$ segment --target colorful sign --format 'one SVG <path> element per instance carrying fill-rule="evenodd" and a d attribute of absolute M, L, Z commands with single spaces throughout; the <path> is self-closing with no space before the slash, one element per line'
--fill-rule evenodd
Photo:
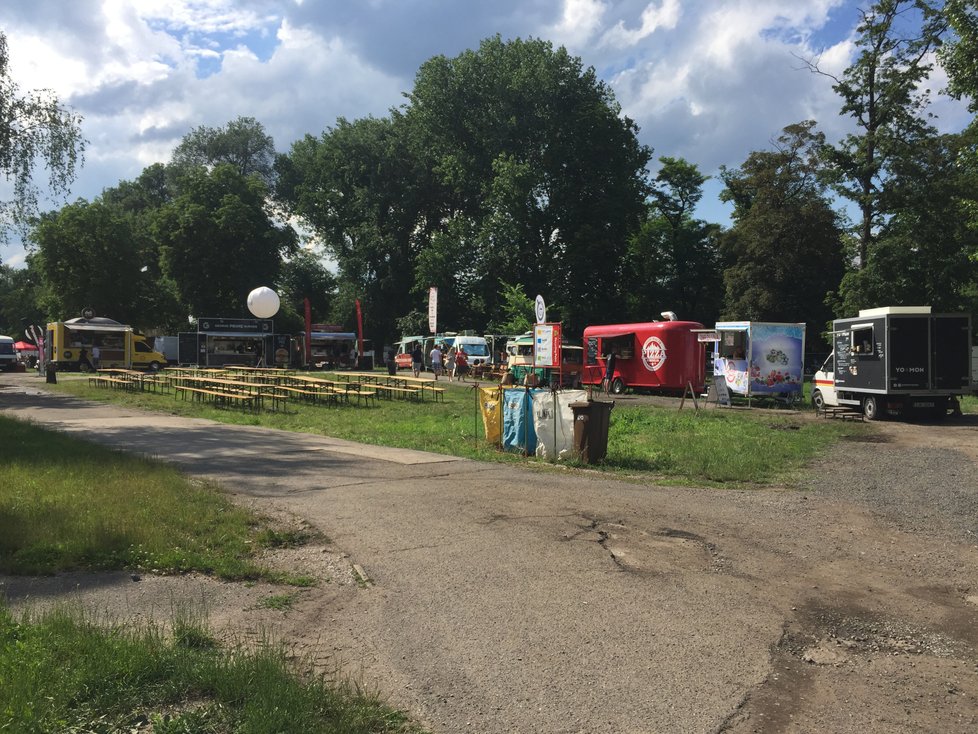
<path fill-rule="evenodd" d="M 667 358 L 667 351 L 664 342 L 658 336 L 650 336 L 645 341 L 642 347 L 641 354 L 642 362 L 646 369 L 650 371 L 655 372 L 664 366 Z"/>
<path fill-rule="evenodd" d="M 750 389 L 752 394 L 776 394 L 801 393 L 803 382 L 803 357 L 805 330 L 805 324 L 754 323 L 750 329 Z"/>
<path fill-rule="evenodd" d="M 534 326 L 534 367 L 541 368 L 559 367 L 561 363 L 561 323 L 539 324 Z"/>

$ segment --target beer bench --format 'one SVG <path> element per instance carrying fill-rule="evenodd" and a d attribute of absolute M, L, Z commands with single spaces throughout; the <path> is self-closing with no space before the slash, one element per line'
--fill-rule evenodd
<path fill-rule="evenodd" d="M 422 389 L 410 387 L 400 387 L 392 385 L 385 385 L 377 384 L 370 387 L 382 396 L 384 396 L 388 399 L 393 399 L 394 395 L 398 395 L 404 398 L 417 398 L 421 396 Z"/>
<path fill-rule="evenodd" d="M 258 395 L 240 392 L 230 391 L 222 391 L 179 385 L 174 386 L 174 394 L 183 393 L 182 397 L 185 399 L 187 394 L 190 394 L 191 398 L 201 402 L 205 400 L 210 399 L 216 403 L 220 402 L 226 405 L 236 404 L 253 408 L 257 406 Z"/>

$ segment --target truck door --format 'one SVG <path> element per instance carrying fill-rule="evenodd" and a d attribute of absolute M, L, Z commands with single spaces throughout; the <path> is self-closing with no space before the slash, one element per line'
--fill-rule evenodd
<path fill-rule="evenodd" d="M 931 318 L 927 316 L 891 316 L 889 328 L 888 380 L 890 388 L 894 390 L 923 390 L 930 389 L 930 327 Z"/>
<path fill-rule="evenodd" d="M 969 384 L 970 355 L 971 347 L 970 318 L 966 315 L 942 315 L 932 317 L 932 331 L 931 352 L 933 383 L 933 388 L 943 390 L 961 390 L 967 388 Z"/>

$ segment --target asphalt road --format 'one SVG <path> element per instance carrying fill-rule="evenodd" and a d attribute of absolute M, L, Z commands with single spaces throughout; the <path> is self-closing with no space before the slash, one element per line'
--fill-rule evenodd
<path fill-rule="evenodd" d="M 328 438 L 148 414 L 47 394 L 27 377 L 0 377 L 0 410 L 116 447 L 161 458 L 193 474 L 215 479 L 241 498 L 286 508 L 320 529 L 371 578 L 370 585 L 301 609 L 296 625 L 356 666 L 368 687 L 377 688 L 436 732 L 537 732 L 918 731 L 933 724 L 945 731 L 973 731 L 977 709 L 973 695 L 928 718 L 875 691 L 873 661 L 853 658 L 845 672 L 864 671 L 860 679 L 838 679 L 838 666 L 801 662 L 805 644 L 785 663 L 787 631 L 804 628 L 799 640 L 836 639 L 812 626 L 832 610 L 845 619 L 870 617 L 944 636 L 958 644 L 956 654 L 907 660 L 887 689 L 925 690 L 931 678 L 957 671 L 956 690 L 978 694 L 976 548 L 958 539 L 904 531 L 860 505 L 815 492 L 781 488 L 746 490 L 670 488 L 624 482 L 594 473 L 524 469 L 416 452 L 365 446 Z M 808 675 L 808 701 L 794 689 L 778 690 L 778 666 Z M 838 697 L 847 691 L 859 702 L 842 719 Z M 922 596 L 918 590 L 936 578 L 943 592 Z"/>

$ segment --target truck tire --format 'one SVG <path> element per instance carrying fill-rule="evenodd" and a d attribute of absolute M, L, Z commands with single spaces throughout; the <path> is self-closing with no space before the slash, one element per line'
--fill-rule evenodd
<path fill-rule="evenodd" d="M 623 394 L 625 390 L 625 384 L 621 378 L 614 378 L 610 385 L 610 393 L 617 395 Z"/>
<path fill-rule="evenodd" d="M 885 408 L 876 396 L 871 395 L 864 398 L 863 408 L 863 412 L 865 419 L 870 421 L 879 419 L 885 416 Z"/>
<path fill-rule="evenodd" d="M 152 372 L 158 372 L 161 366 L 159 362 L 154 360 L 149 365 L 149 370 Z"/>
<path fill-rule="evenodd" d="M 813 407 L 816 413 L 820 413 L 824 411 L 825 407 L 825 400 L 823 395 L 818 389 L 812 392 L 811 401 Z"/>

